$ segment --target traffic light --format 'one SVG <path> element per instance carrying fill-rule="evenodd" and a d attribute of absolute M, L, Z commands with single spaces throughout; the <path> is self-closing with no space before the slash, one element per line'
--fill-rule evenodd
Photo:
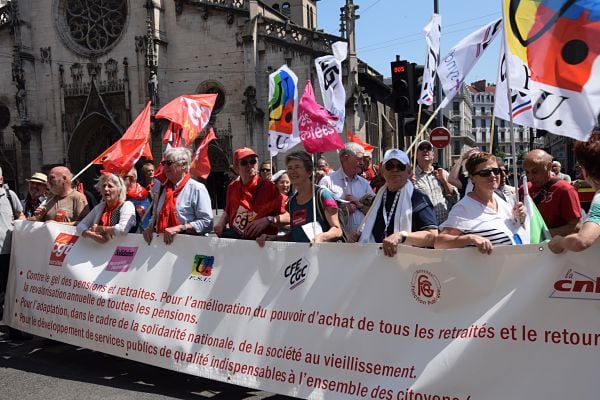
<path fill-rule="evenodd" d="M 394 103 L 396 112 L 400 114 L 406 114 L 410 113 L 410 84 L 411 80 L 410 78 L 412 70 L 412 64 L 405 60 L 391 62 L 392 78 L 392 83 Z"/>

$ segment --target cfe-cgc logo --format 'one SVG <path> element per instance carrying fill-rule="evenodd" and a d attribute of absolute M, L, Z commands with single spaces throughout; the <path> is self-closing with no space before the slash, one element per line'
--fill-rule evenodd
<path fill-rule="evenodd" d="M 215 258 L 214 256 L 200 255 L 195 255 L 191 273 L 190 277 L 187 279 L 205 282 L 210 282 L 210 278 L 212 274 L 212 270 L 214 265 Z"/>
<path fill-rule="evenodd" d="M 437 277 L 427 270 L 418 270 L 413 273 L 411 281 L 411 291 L 414 297 L 420 304 L 431 305 L 435 303 L 439 300 L 441 293 L 441 285 Z"/>
<path fill-rule="evenodd" d="M 585 274 L 577 271 L 570 267 L 565 273 L 560 275 L 555 281 L 549 297 L 552 298 L 575 299 L 596 300 L 600 300 L 600 277 L 596 274 Z"/>
<path fill-rule="evenodd" d="M 78 236 L 68 234 L 64 233 L 60 233 L 56 238 L 54 242 L 53 248 L 50 254 L 49 265 L 56 266 L 62 266 L 66 255 L 70 252 L 78 238 Z"/>
<path fill-rule="evenodd" d="M 302 284 L 306 280 L 308 273 L 310 264 L 305 258 L 301 258 L 284 268 L 284 277 L 289 281 L 290 291 Z"/>

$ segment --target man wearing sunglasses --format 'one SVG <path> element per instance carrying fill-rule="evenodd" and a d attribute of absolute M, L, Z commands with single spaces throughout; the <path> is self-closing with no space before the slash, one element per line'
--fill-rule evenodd
<path fill-rule="evenodd" d="M 276 224 L 280 215 L 285 213 L 285 200 L 276 186 L 269 180 L 262 179 L 258 174 L 258 155 L 251 148 L 243 147 L 234 151 L 233 167 L 239 177 L 230 183 L 227 189 L 225 209 L 219 222 L 214 229 L 216 235 L 222 238 L 253 239 L 264 233 L 271 235 L 277 234 L 278 229 Z"/>
<path fill-rule="evenodd" d="M 272 169 L 271 162 L 267 161 L 263 161 L 260 165 L 259 172 L 260 177 L 265 180 L 270 181 L 271 181 L 272 175 Z"/>
<path fill-rule="evenodd" d="M 433 247 L 438 231 L 438 227 L 433 206 L 426 195 L 414 187 L 410 179 L 412 172 L 409 159 L 404 151 L 397 149 L 390 149 L 385 153 L 381 172 L 386 182 L 378 191 L 371 207 L 367 214 L 360 237 L 359 242 L 364 243 L 381 243 L 385 255 L 392 257 L 396 255 L 398 244 L 408 244 L 420 247 Z"/>
<path fill-rule="evenodd" d="M 360 175 L 362 172 L 362 160 L 364 153 L 364 148 L 358 144 L 353 142 L 348 142 L 340 152 L 339 156 L 341 167 L 334 172 L 324 177 L 320 180 L 319 185 L 327 188 L 333 193 L 335 198 L 346 201 L 345 205 L 348 213 L 348 219 L 343 228 L 346 234 L 350 236 L 356 233 L 365 215 L 369 208 L 361 202 L 365 195 L 372 194 L 373 192 L 368 181 Z"/>
<path fill-rule="evenodd" d="M 441 224 L 447 219 L 449 210 L 459 199 L 458 190 L 448 182 L 449 173 L 442 168 L 434 168 L 435 154 L 431 142 L 424 140 L 417 145 L 417 165 L 415 169 L 415 187 L 428 196 L 432 203 L 435 211 L 437 222 Z"/>

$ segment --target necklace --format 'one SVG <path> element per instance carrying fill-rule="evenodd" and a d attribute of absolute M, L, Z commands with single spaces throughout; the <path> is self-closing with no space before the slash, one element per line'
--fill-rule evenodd
<path fill-rule="evenodd" d="M 386 206 L 387 196 L 388 191 L 387 188 L 383 194 L 382 203 L 383 207 L 382 208 L 382 214 L 384 221 L 385 226 L 384 229 L 384 237 L 387 237 L 387 232 L 389 224 L 391 220 L 392 215 L 395 211 L 401 190 L 397 191 L 392 205 L 389 211 L 386 210 Z"/>

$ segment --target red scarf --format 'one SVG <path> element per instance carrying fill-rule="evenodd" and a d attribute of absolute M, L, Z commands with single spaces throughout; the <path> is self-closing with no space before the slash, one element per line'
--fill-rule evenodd
<path fill-rule="evenodd" d="M 174 184 L 168 180 L 164 186 L 165 195 L 163 205 L 158 214 L 156 228 L 156 232 L 160 233 L 164 232 L 166 228 L 179 225 L 179 222 L 176 211 L 176 198 L 185 186 L 190 178 L 189 171 L 180 182 L 178 187 L 174 191 Z"/>
<path fill-rule="evenodd" d="M 103 213 L 101 214 L 100 223 L 103 226 L 111 226 L 110 222 L 110 218 L 113 211 L 120 206 L 121 202 L 117 202 L 113 207 L 109 207 L 105 202 L 105 207 Z"/>
<path fill-rule="evenodd" d="M 142 186 L 139 183 L 135 182 L 132 189 L 128 190 L 126 195 L 128 199 L 137 200 L 145 200 L 148 196 L 148 191 Z"/>

